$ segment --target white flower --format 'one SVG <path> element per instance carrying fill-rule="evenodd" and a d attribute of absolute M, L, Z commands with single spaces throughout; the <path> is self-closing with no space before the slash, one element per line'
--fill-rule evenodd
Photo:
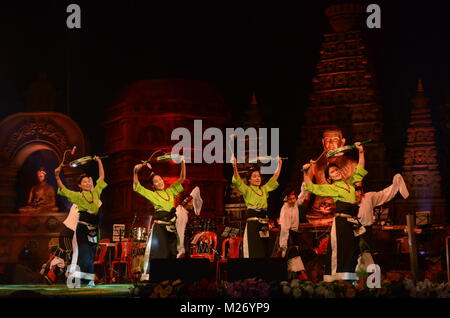
<path fill-rule="evenodd" d="M 409 291 L 413 291 L 414 290 L 415 292 L 416 288 L 412 280 L 410 279 L 405 278 L 404 281 L 405 289 Z"/>
<path fill-rule="evenodd" d="M 310 285 L 307 285 L 304 289 L 309 295 L 313 295 L 314 293 L 314 287 Z"/>
<path fill-rule="evenodd" d="M 429 281 L 430 280 L 426 278 L 424 281 L 424 286 L 427 288 L 432 288 L 434 287 L 433 284 Z"/>
<path fill-rule="evenodd" d="M 334 298 L 336 297 L 334 293 L 335 292 L 333 292 L 330 290 L 326 290 L 324 295 L 326 299 L 327 298 Z"/>
<path fill-rule="evenodd" d="M 295 299 L 296 298 L 300 298 L 302 293 L 301 294 L 301 289 L 299 288 L 294 288 L 292 291 L 292 293 Z"/>
<path fill-rule="evenodd" d="M 293 279 L 291 282 L 290 287 L 292 288 L 296 288 L 300 286 L 300 282 L 299 279 Z"/>
<path fill-rule="evenodd" d="M 289 286 L 284 285 L 282 289 L 284 294 L 286 295 L 290 295 L 291 289 Z"/>
<path fill-rule="evenodd" d="M 326 289 L 321 286 L 319 286 L 315 288 L 315 293 L 320 296 L 324 296 L 325 292 Z"/>

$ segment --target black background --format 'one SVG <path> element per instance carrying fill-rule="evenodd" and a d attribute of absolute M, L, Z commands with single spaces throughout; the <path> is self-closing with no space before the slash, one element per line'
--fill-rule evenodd
<path fill-rule="evenodd" d="M 262 109 L 266 127 L 281 127 L 281 156 L 293 156 L 302 126 L 304 109 L 307 105 L 323 34 L 332 32 L 324 12 L 326 7 L 339 1 L 237 1 L 188 0 L 117 1 L 97 0 L 83 1 L 39 0 L 2 2 L 0 38 L 2 45 L 0 52 L 0 120 L 10 114 L 24 110 L 24 93 L 39 71 L 45 71 L 58 90 L 56 110 L 67 114 L 76 120 L 89 140 L 91 148 L 95 153 L 102 153 L 104 143 L 101 123 L 105 118 L 105 108 L 111 106 L 120 89 L 135 80 L 173 77 L 206 81 L 218 87 L 232 113 L 236 124 L 242 121 L 254 90 Z M 415 96 L 418 78 L 422 78 L 438 131 L 441 164 L 444 174 L 448 173 L 447 145 L 448 137 L 442 132 L 444 124 L 441 106 L 448 101 L 450 88 L 449 33 L 448 5 L 441 1 L 385 1 L 340 1 L 341 2 L 377 3 L 381 8 L 382 29 L 368 29 L 362 26 L 369 45 L 380 96 L 380 102 L 384 109 L 385 139 L 388 157 L 397 173 L 401 170 L 403 152 L 410 108 L 410 99 Z M 68 29 L 66 25 L 66 6 L 76 2 L 81 8 L 81 29 Z"/>

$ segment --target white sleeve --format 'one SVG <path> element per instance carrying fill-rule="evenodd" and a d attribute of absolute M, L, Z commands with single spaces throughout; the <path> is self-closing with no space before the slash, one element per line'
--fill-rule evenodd
<path fill-rule="evenodd" d="M 309 193 L 309 192 L 305 190 L 305 184 L 306 183 L 302 182 L 301 189 L 301 191 L 299 195 L 298 194 L 297 203 L 296 201 L 297 206 L 301 205 L 304 202 L 307 197 Z"/>
<path fill-rule="evenodd" d="M 287 204 L 285 203 L 281 209 L 280 214 L 280 226 L 281 224 L 279 243 L 280 247 L 287 247 L 287 241 L 288 243 L 290 225 L 289 222 L 289 217 L 287 209 Z"/>
<path fill-rule="evenodd" d="M 187 218 L 185 212 L 181 210 L 184 209 L 180 206 L 178 206 L 176 210 L 177 219 L 176 220 L 176 228 L 179 239 L 178 241 L 177 248 L 178 254 L 180 254 L 185 253 L 184 242 L 184 238 L 185 230 L 187 222 Z"/>
<path fill-rule="evenodd" d="M 372 198 L 372 203 L 374 207 L 377 206 L 381 205 L 393 199 L 397 193 L 400 189 L 401 187 L 402 196 L 406 197 L 410 195 L 409 194 L 403 179 L 401 175 L 397 174 L 393 177 L 393 181 L 392 185 L 386 188 L 381 191 L 375 193 Z"/>
<path fill-rule="evenodd" d="M 200 190 L 198 186 L 196 186 L 192 191 L 190 195 L 192 196 L 193 204 L 194 211 L 197 216 L 201 214 L 200 213 L 203 203 L 203 201 L 200 195 Z"/>
<path fill-rule="evenodd" d="M 373 221 L 373 207 L 374 209 L 373 201 L 372 197 L 377 194 L 374 192 L 369 192 L 365 193 L 363 198 L 361 202 L 360 203 L 358 213 L 358 218 L 362 225 L 367 226 L 368 226 L 372 225 Z"/>

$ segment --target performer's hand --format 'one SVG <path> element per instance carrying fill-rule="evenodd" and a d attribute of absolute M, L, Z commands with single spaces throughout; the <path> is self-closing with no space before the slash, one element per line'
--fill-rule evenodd
<path fill-rule="evenodd" d="M 134 171 L 137 172 L 141 170 L 143 166 L 143 164 L 138 164 L 134 166 Z"/>
<path fill-rule="evenodd" d="M 360 153 L 364 151 L 363 147 L 360 142 L 355 142 L 354 144 L 356 148 L 357 148 Z"/>
<path fill-rule="evenodd" d="M 234 167 L 235 166 L 237 165 L 237 158 L 234 156 L 231 157 L 231 161 Z"/>
<path fill-rule="evenodd" d="M 93 159 L 97 162 L 100 162 L 101 161 L 100 157 L 96 156 L 95 155 Z"/>
<path fill-rule="evenodd" d="M 278 165 L 281 165 L 282 164 L 282 160 L 280 156 L 276 156 L 278 157 L 276 158 L 278 162 Z"/>
<path fill-rule="evenodd" d="M 305 172 L 311 167 L 311 163 L 306 163 L 308 164 L 304 164 L 302 167 L 302 168 Z"/>
<path fill-rule="evenodd" d="M 56 176 L 59 176 L 60 172 L 61 172 L 62 168 L 63 167 L 59 166 L 54 170 Z"/>
<path fill-rule="evenodd" d="M 152 169 L 152 168 L 151 164 L 147 162 L 146 165 L 151 171 Z"/>

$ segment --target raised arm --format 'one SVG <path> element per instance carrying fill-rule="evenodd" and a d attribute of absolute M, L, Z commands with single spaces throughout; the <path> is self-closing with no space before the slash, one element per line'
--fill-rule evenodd
<path fill-rule="evenodd" d="M 303 181 L 306 185 L 307 184 L 313 181 L 312 180 L 308 172 L 312 165 L 312 163 L 306 163 L 308 164 L 304 164 L 303 167 L 302 166 L 304 172 L 303 173 L 304 178 Z"/>
<path fill-rule="evenodd" d="M 235 179 L 239 179 L 240 177 L 237 166 L 237 161 L 236 157 L 233 156 L 232 159 L 233 169 L 234 173 L 234 177 Z"/>
<path fill-rule="evenodd" d="M 64 186 L 64 185 L 61 180 L 59 176 L 62 169 L 62 168 L 63 167 L 59 166 L 55 169 L 55 176 L 57 183 L 57 184 L 59 188 L 63 188 Z"/>
<path fill-rule="evenodd" d="M 360 142 L 355 142 L 354 144 L 358 150 L 359 152 L 359 158 L 358 165 L 363 168 L 364 168 L 365 164 L 364 149 Z"/>
<path fill-rule="evenodd" d="M 138 174 L 138 173 L 142 168 L 145 165 L 143 164 L 138 164 L 134 166 L 133 173 L 133 184 L 136 185 L 139 183 Z"/>
<path fill-rule="evenodd" d="M 282 165 L 282 161 L 279 157 L 278 160 L 278 164 L 277 169 L 272 177 L 273 178 L 276 180 L 277 180 L 280 174 Z"/>
<path fill-rule="evenodd" d="M 184 182 L 186 178 L 186 167 L 184 157 L 181 161 L 181 169 L 180 176 L 179 180 L 180 184 L 184 183 Z"/>
<path fill-rule="evenodd" d="M 94 159 L 95 160 L 97 161 L 99 170 L 99 179 L 104 180 L 105 176 L 103 165 L 101 159 L 97 156 L 95 156 Z"/>

